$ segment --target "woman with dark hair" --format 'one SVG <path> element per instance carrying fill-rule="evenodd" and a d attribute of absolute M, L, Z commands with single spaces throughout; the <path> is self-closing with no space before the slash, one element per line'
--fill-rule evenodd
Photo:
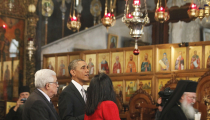
<path fill-rule="evenodd" d="M 116 102 L 115 104 L 116 98 L 115 93 L 113 89 L 113 85 L 111 80 L 108 75 L 102 73 L 98 75 L 95 75 L 92 79 L 90 83 L 90 85 L 87 91 L 87 100 L 86 105 L 85 116 L 84 120 L 120 120 L 118 106 L 117 108 Z"/>

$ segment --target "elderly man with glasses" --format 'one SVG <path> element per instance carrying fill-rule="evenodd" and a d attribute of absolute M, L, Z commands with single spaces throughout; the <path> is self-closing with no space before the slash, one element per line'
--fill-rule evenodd
<path fill-rule="evenodd" d="M 195 112 L 196 114 L 197 110 L 193 108 L 193 106 L 196 101 L 196 94 L 197 82 L 192 81 L 188 80 L 180 80 L 177 85 L 176 88 L 165 105 L 162 111 L 160 118 L 160 120 L 194 120 Z"/>
<path fill-rule="evenodd" d="M 50 99 L 56 95 L 59 86 L 57 81 L 56 74 L 54 71 L 47 69 L 41 69 L 35 73 L 35 86 L 36 88 L 33 93 L 29 96 L 28 100 L 27 100 L 23 109 L 23 114 L 22 116 L 23 120 L 60 120 L 60 118 L 55 109 Z"/>

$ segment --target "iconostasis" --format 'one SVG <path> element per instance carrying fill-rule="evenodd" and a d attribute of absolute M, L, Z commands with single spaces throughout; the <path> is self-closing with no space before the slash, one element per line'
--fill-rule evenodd
<path fill-rule="evenodd" d="M 64 53 L 52 54 L 44 55 L 44 63 L 43 67 L 49 69 L 56 71 L 59 82 L 62 86 L 71 81 L 68 71 L 68 66 L 70 62 L 74 59 L 81 58 L 85 60 L 88 66 L 89 70 L 90 79 L 95 75 L 99 73 L 105 73 L 109 75 L 113 82 L 113 86 L 116 93 L 122 98 L 124 103 L 128 103 L 131 97 L 135 92 L 137 90 L 141 88 L 151 95 L 155 100 L 158 98 L 158 93 L 165 84 L 173 78 L 179 80 L 185 80 L 189 79 L 197 82 L 199 78 L 207 71 L 210 66 L 210 42 L 205 42 L 189 43 L 189 46 L 185 47 L 179 47 L 178 44 L 165 44 L 161 45 L 139 46 L 140 52 L 137 56 L 133 55 L 133 48 L 120 48 L 100 50 Z"/>

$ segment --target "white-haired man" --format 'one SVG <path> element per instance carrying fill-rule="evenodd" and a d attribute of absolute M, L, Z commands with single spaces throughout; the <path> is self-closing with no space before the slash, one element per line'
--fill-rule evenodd
<path fill-rule="evenodd" d="M 192 81 L 188 80 L 180 80 L 177 85 L 176 88 L 165 105 L 161 114 L 160 120 L 194 120 L 194 118 L 196 111 L 193 107 L 193 106 L 196 101 L 196 94 L 197 82 Z"/>
<path fill-rule="evenodd" d="M 35 85 L 36 89 L 34 91 L 29 97 L 25 104 L 24 108 L 23 109 L 23 114 L 22 116 L 23 120 L 60 120 L 59 116 L 56 111 L 51 101 L 49 100 L 57 94 L 57 90 L 59 86 L 57 81 L 56 74 L 54 71 L 47 69 L 41 69 L 35 73 Z"/>

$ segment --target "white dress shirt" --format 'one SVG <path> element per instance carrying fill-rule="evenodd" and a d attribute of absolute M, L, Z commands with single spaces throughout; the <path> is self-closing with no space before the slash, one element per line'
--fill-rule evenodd
<path fill-rule="evenodd" d="M 80 93 L 81 95 L 82 97 L 83 95 L 81 89 L 84 87 L 82 86 L 74 80 L 72 80 L 72 82 Z"/>
<path fill-rule="evenodd" d="M 37 88 L 46 98 L 50 103 L 50 99 L 48 95 L 41 90 L 42 89 Z"/>

